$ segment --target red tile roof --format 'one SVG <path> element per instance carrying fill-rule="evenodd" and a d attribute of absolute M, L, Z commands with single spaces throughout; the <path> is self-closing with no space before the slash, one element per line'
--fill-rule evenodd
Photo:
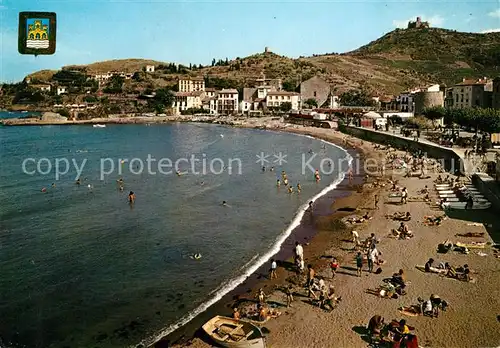
<path fill-rule="evenodd" d="M 486 79 L 463 79 L 463 81 L 459 83 L 456 84 L 456 86 L 462 86 L 479 85 L 484 85 L 489 81 Z"/>
<path fill-rule="evenodd" d="M 298 96 L 299 94 L 294 92 L 282 91 L 276 91 L 272 92 L 268 92 L 267 95 L 284 96 Z"/>

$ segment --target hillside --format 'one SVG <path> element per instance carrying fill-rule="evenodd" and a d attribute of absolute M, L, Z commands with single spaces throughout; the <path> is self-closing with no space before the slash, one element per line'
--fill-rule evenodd
<path fill-rule="evenodd" d="M 188 74 L 195 76 L 208 76 L 227 80 L 235 87 L 247 86 L 262 73 L 271 78 L 282 78 L 290 87 L 315 75 L 319 75 L 334 85 L 338 93 L 357 88 L 364 88 L 371 92 L 382 94 L 396 94 L 408 88 L 428 83 L 443 83 L 450 85 L 466 77 L 496 76 L 500 74 L 500 33 L 479 34 L 458 32 L 444 29 L 432 28 L 428 29 L 397 29 L 370 43 L 354 51 L 342 54 L 315 55 L 311 57 L 294 59 L 271 53 L 262 53 L 243 58 L 236 58 L 229 61 L 227 65 L 204 67 L 200 69 L 185 70 L 183 75 L 160 69 L 148 79 L 148 84 L 158 86 L 172 85 L 179 76 Z M 130 72 L 140 70 L 147 64 L 164 65 L 169 64 L 150 60 L 134 59 L 123 59 L 94 63 L 86 66 L 88 72 L 94 73 L 112 71 Z M 47 70 L 30 75 L 39 79 L 46 80 L 48 75 Z"/>

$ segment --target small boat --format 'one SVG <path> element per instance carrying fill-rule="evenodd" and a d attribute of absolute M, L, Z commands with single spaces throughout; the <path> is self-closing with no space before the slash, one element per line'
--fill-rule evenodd
<path fill-rule="evenodd" d="M 228 317 L 220 316 L 215 316 L 202 326 L 202 328 L 210 337 L 213 341 L 222 347 L 229 348 L 265 348 L 266 346 L 265 339 L 260 328 L 250 323 L 243 320 L 236 320 Z"/>
<path fill-rule="evenodd" d="M 103 124 L 94 124 L 93 127 L 96 128 L 104 128 L 107 126 Z"/>

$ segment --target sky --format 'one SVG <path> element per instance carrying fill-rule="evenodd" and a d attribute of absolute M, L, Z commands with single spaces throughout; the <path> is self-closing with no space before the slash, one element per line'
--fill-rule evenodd
<path fill-rule="evenodd" d="M 111 59 L 134 58 L 143 58 L 183 64 L 210 64 L 213 58 L 219 59 L 243 57 L 264 51 L 266 45 L 277 54 L 294 57 L 335 52 L 340 53 L 355 49 L 376 39 L 398 27 L 406 27 L 408 21 L 419 16 L 430 22 L 431 26 L 476 33 L 495 31 L 500 31 L 500 0 L 452 1 L 445 0 L 421 1 L 343 0 L 262 0 L 242 1 L 200 0 L 194 1 L 174 0 L 0 0 L 0 82 L 19 82 L 28 74 L 42 69 L 58 69 L 65 65 L 84 64 Z M 55 55 L 42 56 L 22 55 L 18 53 L 17 44 L 19 14 L 23 11 L 57 12 L 57 42 Z"/>

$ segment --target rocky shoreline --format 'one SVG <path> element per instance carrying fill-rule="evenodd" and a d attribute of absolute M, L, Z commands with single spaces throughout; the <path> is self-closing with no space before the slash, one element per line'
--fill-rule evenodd
<path fill-rule="evenodd" d="M 0 120 L 0 123 L 4 126 L 33 126 L 56 125 L 82 125 L 105 124 L 157 124 L 179 122 L 188 122 L 209 123 L 227 125 L 237 127 L 247 127 L 267 129 L 273 129 L 286 128 L 282 118 L 272 117 L 249 118 L 247 117 L 226 117 L 204 116 L 138 116 L 130 117 L 112 116 L 105 118 L 95 118 L 87 120 L 70 120 L 57 114 L 47 112 L 42 114 L 41 118 L 13 118 Z"/>

